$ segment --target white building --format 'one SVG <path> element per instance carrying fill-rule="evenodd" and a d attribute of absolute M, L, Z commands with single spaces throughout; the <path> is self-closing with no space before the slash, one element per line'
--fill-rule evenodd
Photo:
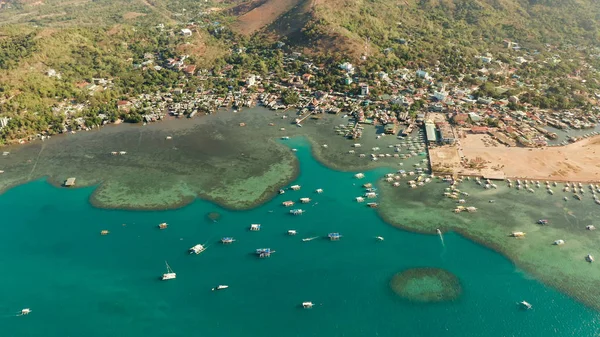
<path fill-rule="evenodd" d="M 192 31 L 190 29 L 186 28 L 182 29 L 181 30 L 181 34 L 186 37 L 192 36 Z"/>
<path fill-rule="evenodd" d="M 354 73 L 354 68 L 352 64 L 348 62 L 346 62 L 339 65 L 339 66 L 341 69 L 346 71 L 347 73 L 352 74 Z"/>
<path fill-rule="evenodd" d="M 246 83 L 248 86 L 252 86 L 256 84 L 256 77 L 255 75 L 251 75 L 247 78 Z"/>

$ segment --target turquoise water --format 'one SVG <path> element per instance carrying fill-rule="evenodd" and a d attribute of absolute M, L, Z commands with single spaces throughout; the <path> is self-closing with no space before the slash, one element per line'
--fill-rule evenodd
<path fill-rule="evenodd" d="M 57 189 L 42 181 L 35 181 L 12 189 L 0 196 L 3 223 L 0 227 L 0 265 L 6 274 L 0 280 L 0 336 L 103 336 L 385 336 L 597 336 L 600 331 L 600 314 L 529 277 L 500 255 L 452 233 L 444 235 L 445 247 L 436 235 L 422 235 L 405 232 L 381 222 L 375 211 L 355 202 L 354 197 L 362 193 L 361 183 L 376 181 L 385 171 L 366 172 L 366 179 L 354 179 L 353 174 L 331 171 L 312 159 L 309 146 L 301 140 L 292 140 L 300 161 L 299 192 L 289 192 L 254 210 L 240 212 L 226 211 L 211 203 L 200 200 L 180 210 L 145 212 L 99 210 L 89 206 L 88 198 L 94 189 Z M 418 304 L 399 299 L 388 287 L 394 273 L 413 267 L 441 267 L 457 275 L 464 291 L 459 300 L 450 303 Z M 280 203 L 286 200 L 296 200 L 301 197 L 312 197 L 313 203 L 299 206 L 307 210 L 305 215 L 294 217 Z M 344 237 L 338 243 L 323 239 L 303 243 L 300 238 L 325 235 L 338 230 Z M 158 280 L 164 271 L 166 259 L 177 274 L 177 279 L 166 282 Z M 277 250 L 269 259 L 259 259 L 252 253 L 263 246 Z M 187 249 L 198 243 L 207 243 L 208 249 L 200 255 L 188 255 Z M 534 310 L 522 311 L 515 304 L 522 299 L 532 303 Z M 217 243 L 222 236 L 233 236 L 238 240 L 230 246 Z M 223 214 L 218 223 L 207 220 L 206 213 L 215 211 Z M 312 309 L 304 310 L 298 307 L 304 300 L 318 304 Z M 33 309 L 29 316 L 16 317 L 15 313 L 26 307 Z M 261 232 L 248 232 L 250 223 L 262 223 Z M 210 291 L 216 284 L 228 284 L 231 288 L 218 292 Z M 161 231 L 156 228 L 160 222 L 169 222 L 169 228 Z M 287 236 L 287 229 L 297 229 L 298 236 Z M 99 234 L 104 228 L 111 231 L 106 237 Z M 385 242 L 376 242 L 375 236 L 385 236 Z M 323 194 L 313 193 L 316 188 L 325 189 Z"/>

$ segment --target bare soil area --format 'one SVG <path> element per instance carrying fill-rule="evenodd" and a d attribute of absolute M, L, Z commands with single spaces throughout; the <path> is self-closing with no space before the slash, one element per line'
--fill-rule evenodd
<path fill-rule="evenodd" d="M 277 18 L 297 5 L 302 0 L 269 0 L 264 3 L 239 17 L 234 27 L 237 32 L 246 35 L 250 35 L 276 20 Z"/>
<path fill-rule="evenodd" d="M 566 146 L 556 147 L 537 148 L 505 147 L 501 145 L 493 146 L 485 136 L 479 135 L 469 135 L 460 141 L 457 151 L 466 157 L 466 161 L 480 163 L 479 167 L 461 167 L 454 173 L 478 175 L 491 172 L 504 173 L 507 177 L 546 180 L 592 182 L 600 182 L 600 136 L 585 139 Z M 445 159 L 438 155 L 436 160 L 441 161 L 441 165 L 445 164 L 447 159 L 449 165 L 455 164 L 455 160 L 451 156 Z"/>

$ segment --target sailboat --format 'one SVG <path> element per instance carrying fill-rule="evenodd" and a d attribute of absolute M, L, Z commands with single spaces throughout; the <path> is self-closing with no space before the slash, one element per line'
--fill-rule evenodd
<path fill-rule="evenodd" d="M 163 282 L 165 280 L 169 280 L 174 279 L 176 278 L 176 274 L 170 267 L 166 261 L 165 262 L 167 269 L 167 273 L 163 274 L 162 278 Z"/>

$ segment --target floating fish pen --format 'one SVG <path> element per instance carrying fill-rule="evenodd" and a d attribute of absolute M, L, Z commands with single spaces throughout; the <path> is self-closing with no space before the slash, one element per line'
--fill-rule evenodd
<path fill-rule="evenodd" d="M 101 233 L 101 235 L 106 235 L 110 233 L 108 230 L 102 230 Z"/>
<path fill-rule="evenodd" d="M 303 203 L 308 203 L 312 200 L 309 198 L 300 198 L 300 202 Z"/>
<path fill-rule="evenodd" d="M 234 242 L 235 240 L 231 237 L 223 237 L 221 240 L 222 243 L 225 244 L 229 244 Z"/>
<path fill-rule="evenodd" d="M 271 248 L 259 248 L 261 249 L 256 249 L 256 253 L 259 257 L 260 258 L 265 258 L 270 257 L 272 253 L 275 253 L 275 251 L 270 249 Z"/>
<path fill-rule="evenodd" d="M 293 206 L 294 204 L 294 202 L 292 201 L 284 201 L 282 204 L 283 206 L 288 207 Z"/>
<path fill-rule="evenodd" d="M 261 227 L 261 225 L 259 224 L 251 224 L 250 229 L 250 231 L 260 231 Z"/>
<path fill-rule="evenodd" d="M 158 225 L 158 228 L 162 230 L 162 229 L 166 229 L 168 226 L 168 224 L 166 223 L 162 223 Z"/>
<path fill-rule="evenodd" d="M 290 214 L 295 215 L 302 215 L 304 212 L 304 210 L 300 209 L 293 209 L 289 211 Z"/>
<path fill-rule="evenodd" d="M 338 241 L 341 237 L 340 233 L 330 233 L 329 232 L 328 237 L 331 241 Z"/>
<path fill-rule="evenodd" d="M 301 186 L 299 185 L 294 185 L 290 187 L 290 189 L 296 191 L 300 190 Z"/>

